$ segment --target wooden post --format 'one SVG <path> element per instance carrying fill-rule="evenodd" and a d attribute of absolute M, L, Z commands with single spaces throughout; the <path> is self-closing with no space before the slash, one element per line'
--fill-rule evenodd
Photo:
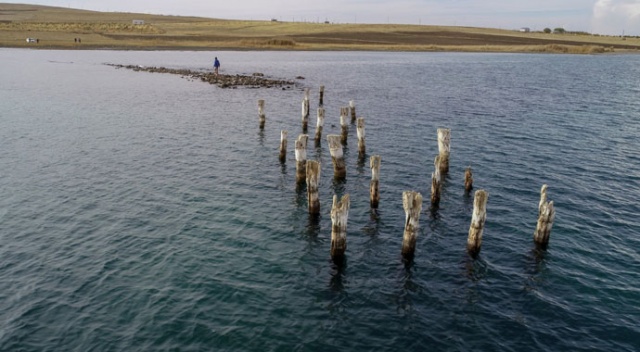
<path fill-rule="evenodd" d="M 324 118 L 325 112 L 324 108 L 320 107 L 317 111 L 317 121 L 315 137 L 315 141 L 316 145 L 320 143 L 322 135 L 322 133 L 324 122 Z"/>
<path fill-rule="evenodd" d="M 486 206 L 488 198 L 488 193 L 484 190 L 479 190 L 475 192 L 474 199 L 474 206 L 472 218 L 468 236 L 467 249 L 470 255 L 475 258 L 480 252 L 482 242 L 483 230 L 486 218 Z"/>
<path fill-rule="evenodd" d="M 319 89 L 319 106 L 322 107 L 323 107 L 324 89 L 325 88 L 324 85 L 321 85 Z"/>
<path fill-rule="evenodd" d="M 334 195 L 333 199 L 333 203 L 331 211 L 332 228 L 331 241 L 331 256 L 335 259 L 340 259 L 343 257 L 347 247 L 346 238 L 346 233 L 350 201 L 349 194 L 345 194 L 339 203 L 337 195 Z"/>
<path fill-rule="evenodd" d="M 266 116 L 264 111 L 265 101 L 264 99 L 260 99 L 259 101 L 258 99 L 259 118 L 259 127 L 260 129 L 264 129 L 265 124 L 266 120 Z"/>
<path fill-rule="evenodd" d="M 465 170 L 465 183 L 464 181 L 465 188 L 465 192 L 468 193 L 472 190 L 473 186 L 473 179 L 472 170 L 470 166 Z"/>
<path fill-rule="evenodd" d="M 381 159 L 380 155 L 375 155 L 370 157 L 370 165 L 372 176 L 371 175 L 370 192 L 370 200 L 371 208 L 378 208 L 380 198 L 379 189 L 379 174 Z"/>
<path fill-rule="evenodd" d="M 541 187 L 541 197 L 539 205 L 539 212 L 537 224 L 536 229 L 534 233 L 534 242 L 544 248 L 548 245 L 549 238 L 555 217 L 555 210 L 554 206 L 553 201 L 547 202 L 547 186 L 546 184 Z"/>
<path fill-rule="evenodd" d="M 309 100 L 309 88 L 305 88 L 304 91 L 304 98 L 302 102 L 302 122 L 303 132 L 306 133 L 308 126 L 308 121 L 310 113 Z"/>
<path fill-rule="evenodd" d="M 434 164 L 435 168 L 432 174 L 431 197 L 431 204 L 434 206 L 438 206 L 441 198 L 441 156 L 439 155 L 435 157 Z"/>
<path fill-rule="evenodd" d="M 451 129 L 437 129 L 438 136 L 438 140 L 439 156 L 441 157 L 440 164 L 440 170 L 443 174 L 449 172 L 449 165 L 450 143 L 450 135 Z"/>
<path fill-rule="evenodd" d="M 305 182 L 306 178 L 306 166 L 307 156 L 306 151 L 307 147 L 308 135 L 304 134 L 300 134 L 298 138 L 295 143 L 296 170 L 296 183 L 300 184 Z"/>
<path fill-rule="evenodd" d="M 347 120 L 348 111 L 348 107 L 342 107 L 341 110 L 340 116 L 341 132 L 342 130 L 341 137 L 341 141 L 343 145 L 347 145 L 348 131 L 349 128 Z"/>
<path fill-rule="evenodd" d="M 288 132 L 286 130 L 282 130 L 281 133 L 281 139 L 280 148 L 279 159 L 282 163 L 286 161 L 287 141 Z"/>
<path fill-rule="evenodd" d="M 406 215 L 404 233 L 403 237 L 402 252 L 403 256 L 411 256 L 414 254 L 419 226 L 419 220 L 422 207 L 422 196 L 420 193 L 412 191 L 405 191 L 403 194 L 403 205 Z"/>
<path fill-rule="evenodd" d="M 318 192 L 319 187 L 320 173 L 321 170 L 320 165 L 317 161 L 309 160 L 308 159 L 306 167 L 306 178 L 308 201 L 309 213 L 315 215 L 320 214 L 320 204 Z"/>
<path fill-rule="evenodd" d="M 358 147 L 359 155 L 363 156 L 364 155 L 366 150 L 365 143 L 365 122 L 364 118 L 358 118 L 357 121 L 357 129 Z"/>
<path fill-rule="evenodd" d="M 329 145 L 330 153 L 331 154 L 334 168 L 334 178 L 338 179 L 342 179 L 346 178 L 346 169 L 343 152 L 343 148 L 340 139 L 342 138 L 338 135 L 328 135 L 327 137 Z"/>
<path fill-rule="evenodd" d="M 351 116 L 351 121 L 352 123 L 356 122 L 356 114 L 355 103 L 352 99 L 349 103 L 349 108 Z"/>

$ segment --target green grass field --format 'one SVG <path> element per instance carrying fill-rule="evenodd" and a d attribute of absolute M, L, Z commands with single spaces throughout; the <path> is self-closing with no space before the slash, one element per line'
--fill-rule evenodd
<path fill-rule="evenodd" d="M 144 50 L 165 49 L 196 50 L 346 50 L 435 51 L 512 52 L 548 52 L 571 53 L 635 52 L 640 50 L 640 39 L 582 34 L 559 34 L 533 33 L 485 28 L 431 26 L 425 25 L 363 24 L 339 24 L 263 21 L 227 20 L 205 18 L 90 11 L 65 8 L 0 3 L 0 47 L 17 47 L 71 49 L 140 49 Z M 26 38 L 37 38 L 39 43 L 27 43 Z M 144 20 L 144 25 L 134 25 L 132 20 Z"/>

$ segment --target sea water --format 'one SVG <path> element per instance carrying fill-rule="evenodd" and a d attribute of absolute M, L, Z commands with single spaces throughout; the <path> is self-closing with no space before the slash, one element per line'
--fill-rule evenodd
<path fill-rule="evenodd" d="M 341 52 L 203 52 L 65 51 L 0 49 L 0 351 L 133 351 L 137 350 L 232 351 L 424 351 L 428 350 L 571 351 L 637 351 L 640 347 L 640 206 L 640 55 L 571 55 Z M 295 187 L 294 141 L 301 132 L 303 88 L 311 88 L 310 136 L 314 134 L 319 85 L 325 85 L 325 136 L 319 146 L 310 139 L 307 158 L 321 161 L 320 197 L 321 215 L 317 220 L 308 215 L 305 186 Z M 214 55 L 220 58 L 222 74 L 251 74 L 256 72 L 297 82 L 283 89 L 223 89 L 185 77 L 116 69 L 103 63 L 211 70 Z M 355 124 L 350 125 L 346 150 L 347 180 L 334 181 L 326 134 L 340 134 L 339 111 L 354 99 L 357 115 L 366 119 L 366 157 L 358 157 Z M 465 251 L 474 195 L 464 193 L 464 169 L 473 168 L 475 190 L 485 189 L 489 194 L 482 250 L 475 261 Z M 405 217 L 401 193 L 406 190 L 420 191 L 424 198 L 415 258 L 408 262 L 400 256 Z M 346 262 L 337 266 L 330 258 L 332 196 L 350 194 Z M 440 206 L 433 209 L 428 201 L 439 128 L 451 128 L 451 157 Z M 538 251 L 532 241 L 543 183 L 557 211 L 548 249 Z M 381 155 L 379 210 L 369 208 L 370 155 Z M 287 162 L 277 160 L 281 129 L 290 131 Z M 257 100 L 266 99 L 266 127 L 259 130 Z"/>

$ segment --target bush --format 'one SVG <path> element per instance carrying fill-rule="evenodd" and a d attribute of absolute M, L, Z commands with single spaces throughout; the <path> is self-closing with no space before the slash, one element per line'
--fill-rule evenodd
<path fill-rule="evenodd" d="M 258 39 L 245 39 L 241 41 L 241 44 L 245 46 L 250 46 L 271 47 L 293 47 L 297 45 L 296 41 L 286 38 L 260 38 Z"/>
<path fill-rule="evenodd" d="M 551 29 L 549 28 L 544 28 L 543 32 L 546 33 L 551 33 Z"/>

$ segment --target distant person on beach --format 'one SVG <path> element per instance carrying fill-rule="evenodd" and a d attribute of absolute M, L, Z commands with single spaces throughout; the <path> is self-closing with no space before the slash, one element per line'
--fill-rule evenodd
<path fill-rule="evenodd" d="M 215 75 L 218 75 L 220 64 L 220 63 L 217 57 L 215 57 L 214 62 L 214 71 Z"/>

